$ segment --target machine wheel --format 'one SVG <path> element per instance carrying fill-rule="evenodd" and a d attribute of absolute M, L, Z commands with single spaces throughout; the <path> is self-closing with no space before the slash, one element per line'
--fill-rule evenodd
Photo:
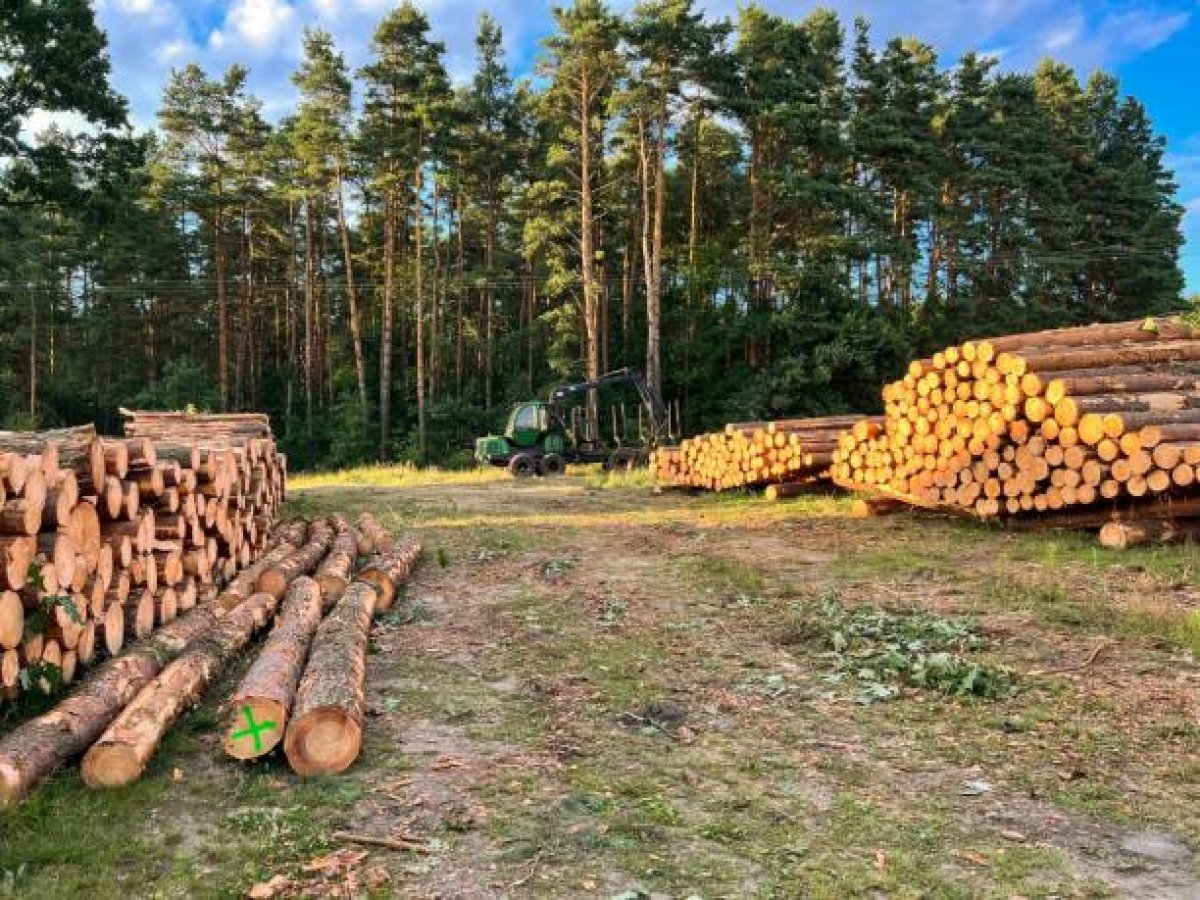
<path fill-rule="evenodd" d="M 528 454 L 520 453 L 511 458 L 508 464 L 508 470 L 514 477 L 521 478 L 531 477 L 536 474 L 536 465 L 534 459 Z"/>
<path fill-rule="evenodd" d="M 609 458 L 608 462 L 608 466 L 611 471 L 624 472 L 634 468 L 636 464 L 636 452 L 625 449 L 620 449 L 613 452 Z"/>
<path fill-rule="evenodd" d="M 566 464 L 564 459 L 560 454 L 552 453 L 545 456 L 541 461 L 541 474 L 547 477 L 559 476 L 565 474 Z"/>

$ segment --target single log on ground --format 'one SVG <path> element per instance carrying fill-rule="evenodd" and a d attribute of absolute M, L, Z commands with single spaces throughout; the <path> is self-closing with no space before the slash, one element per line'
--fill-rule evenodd
<path fill-rule="evenodd" d="M 217 622 L 143 687 L 85 755 L 81 769 L 84 781 L 91 787 L 117 787 L 131 783 L 140 777 L 166 731 L 186 708 L 198 701 L 211 681 L 269 620 L 278 601 L 270 594 L 256 594 Z"/>
<path fill-rule="evenodd" d="M 320 625 L 313 642 L 307 667 L 296 694 L 292 717 L 286 731 L 284 750 L 292 769 L 302 776 L 339 773 L 349 767 L 361 752 L 366 645 L 377 598 L 375 586 L 356 580 L 345 592 L 334 609 Z"/>
<path fill-rule="evenodd" d="M 221 592 L 217 597 L 215 603 L 221 612 L 231 609 L 251 596 L 255 591 L 255 586 L 261 573 L 270 566 L 277 564 L 295 552 L 297 548 L 291 543 L 282 543 L 255 563 L 241 571 Z"/>
<path fill-rule="evenodd" d="M 200 609 L 162 629 L 149 639 L 101 666 L 69 696 L 48 712 L 19 726 L 0 740 L 0 807 L 19 802 L 36 785 L 92 744 L 125 706 L 162 668 L 166 661 L 178 655 L 193 641 L 215 628 L 217 622 L 210 612 Z"/>
<path fill-rule="evenodd" d="M 900 501 L 881 497 L 859 497 L 853 501 L 850 514 L 852 518 L 871 518 L 886 515 L 903 510 L 907 506 Z"/>
<path fill-rule="evenodd" d="M 329 550 L 334 533 L 332 528 L 325 520 L 317 520 L 311 524 L 307 543 L 301 548 L 263 569 L 256 582 L 256 592 L 268 592 L 277 597 L 282 597 L 289 583 L 300 575 L 311 573 Z"/>
<path fill-rule="evenodd" d="M 1200 535 L 1200 522 L 1189 520 L 1165 520 L 1112 521 L 1104 524 L 1099 531 L 1099 542 L 1105 548 L 1122 550 L 1154 543 L 1171 543 L 1195 538 Z"/>
<path fill-rule="evenodd" d="M 813 485 L 808 482 L 784 482 L 768 485 L 764 491 L 764 498 L 769 501 L 777 501 L 804 495 L 813 492 Z"/>
<path fill-rule="evenodd" d="M 340 597 L 351 580 L 354 565 L 357 557 L 358 539 L 353 528 L 345 518 L 338 514 L 329 519 L 335 530 L 335 535 L 330 552 L 318 567 L 315 578 L 320 586 L 326 608 L 331 607 Z"/>
<path fill-rule="evenodd" d="M 365 555 L 388 552 L 394 547 L 394 542 L 391 536 L 370 512 L 363 512 L 360 517 L 357 524 L 360 532 L 358 545 L 359 555 Z"/>
<path fill-rule="evenodd" d="M 378 591 L 377 609 L 381 612 L 388 610 L 393 605 L 400 585 L 409 577 L 419 558 L 421 551 L 421 544 L 415 537 L 406 536 L 394 550 L 378 559 L 372 564 L 363 569 L 356 577 L 356 581 L 364 581 L 373 585 Z"/>
<path fill-rule="evenodd" d="M 229 755 L 238 759 L 253 759 L 271 752 L 283 738 L 291 709 L 313 638 L 321 621 L 323 592 L 315 580 L 301 576 L 290 584 L 275 625 L 259 655 L 232 696 L 224 746 Z"/>

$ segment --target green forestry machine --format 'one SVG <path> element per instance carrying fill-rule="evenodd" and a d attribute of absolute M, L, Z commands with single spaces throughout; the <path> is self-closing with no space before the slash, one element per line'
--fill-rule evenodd
<path fill-rule="evenodd" d="M 477 463 L 505 467 L 516 477 L 562 475 L 568 463 L 601 463 L 606 470 L 627 469 L 646 464 L 650 450 L 673 440 L 671 411 L 638 371 L 622 368 L 589 381 L 555 387 L 546 402 L 531 401 L 518 404 L 511 411 L 503 435 L 490 435 L 476 439 L 475 454 Z M 602 439 L 597 406 L 587 402 L 590 392 L 626 384 L 634 386 L 639 396 L 636 434 L 629 441 L 630 423 L 623 404 L 613 406 L 611 415 L 612 439 Z M 572 404 L 571 400 L 583 400 L 583 405 Z"/>

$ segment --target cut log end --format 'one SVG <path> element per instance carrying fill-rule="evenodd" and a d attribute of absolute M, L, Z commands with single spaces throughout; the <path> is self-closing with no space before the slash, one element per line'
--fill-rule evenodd
<path fill-rule="evenodd" d="M 320 708 L 310 712 L 300 720 L 293 722 L 287 733 L 284 749 L 289 762 L 295 772 L 304 777 L 323 774 L 336 774 L 345 771 L 359 755 L 362 743 L 361 725 L 340 708 Z"/>
<path fill-rule="evenodd" d="M 0 759 L 0 808 L 11 806 L 20 802 L 24 797 L 28 789 L 27 779 L 22 778 L 21 773 L 16 764 L 12 760 Z"/>
<path fill-rule="evenodd" d="M 287 725 L 287 708 L 277 701 L 258 697 L 239 699 L 230 714 L 224 742 L 225 751 L 234 758 L 242 760 L 252 760 L 270 753 L 277 747 L 283 738 Z"/>
<path fill-rule="evenodd" d="M 121 744 L 106 745 L 97 743 L 85 756 L 81 768 L 81 774 L 85 783 L 92 788 L 113 788 L 122 787 L 132 783 L 140 778 L 143 768 L 131 747 Z"/>

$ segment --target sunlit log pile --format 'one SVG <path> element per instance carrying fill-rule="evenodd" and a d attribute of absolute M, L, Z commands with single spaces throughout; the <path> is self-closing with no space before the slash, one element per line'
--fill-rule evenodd
<path fill-rule="evenodd" d="M 911 364 L 903 378 L 884 387 L 885 419 L 861 424 L 843 433 L 833 454 L 831 477 L 844 487 L 900 497 L 913 504 L 970 511 L 982 517 L 1032 517 L 1057 511 L 1056 521 L 1097 525 L 1111 521 L 1187 519 L 1200 512 L 1200 330 L 1177 317 L 1053 330 L 967 342 Z M 1108 527 L 1111 542 L 1119 544 L 1130 538 L 1129 528 Z M 1186 527 L 1157 528 L 1141 525 L 1137 533 L 1186 532 Z"/>
<path fill-rule="evenodd" d="M 0 432 L 0 704 L 29 691 L 53 692 L 88 666 L 119 653 L 127 641 L 144 637 L 215 594 L 218 587 L 259 556 L 285 489 L 286 463 L 275 447 L 265 417 L 168 416 L 136 414 L 125 438 L 101 438 L 92 425 L 41 432 Z"/>
<path fill-rule="evenodd" d="M 410 536 L 396 541 L 367 513 L 354 528 L 341 516 L 310 521 L 294 520 L 275 529 L 267 541 L 268 551 L 236 575 L 215 598 L 162 627 L 97 667 L 47 713 L 28 719 L 0 738 L 0 807 L 22 801 L 45 778 L 79 756 L 83 782 L 93 788 L 120 787 L 141 779 L 166 734 L 188 708 L 194 705 L 256 636 L 274 622 L 272 633 L 228 704 L 227 750 L 238 759 L 256 759 L 282 744 L 289 762 L 300 774 L 339 773 L 358 757 L 362 741 L 367 642 L 372 617 L 395 604 L 421 553 L 420 543 Z"/>
<path fill-rule="evenodd" d="M 653 455 L 650 466 L 660 484 L 719 491 L 736 488 L 758 487 L 826 478 L 842 430 L 859 426 L 862 416 L 832 416 L 820 418 L 731 423 L 723 431 L 699 435 L 682 441 L 678 448 L 659 449 Z"/>

